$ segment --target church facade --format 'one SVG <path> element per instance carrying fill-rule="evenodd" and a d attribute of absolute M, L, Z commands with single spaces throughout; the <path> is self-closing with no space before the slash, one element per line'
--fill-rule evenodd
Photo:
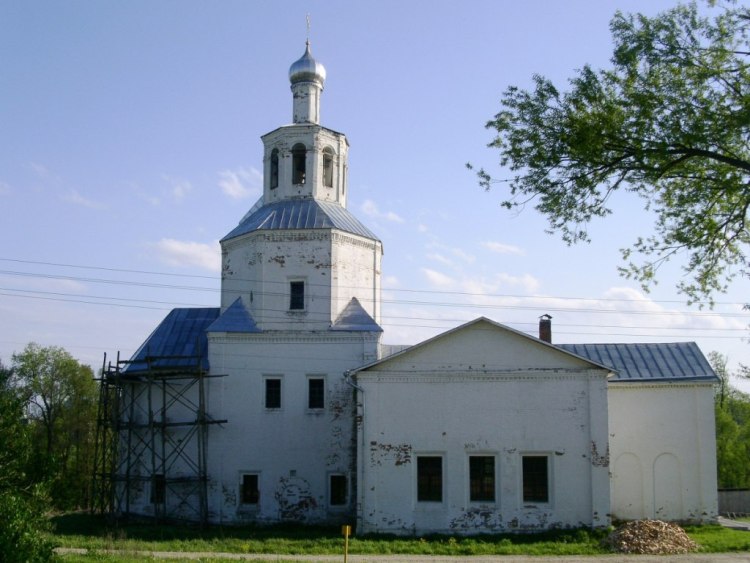
<path fill-rule="evenodd" d="M 114 512 L 228 523 L 256 522 L 357 523 L 358 532 L 421 533 L 474 533 L 606 525 L 615 517 L 706 521 L 716 518 L 717 508 L 713 398 L 714 374 L 695 344 L 555 346 L 543 335 L 532 337 L 483 318 L 391 355 L 382 343 L 380 285 L 383 243 L 347 209 L 347 137 L 320 124 L 320 102 L 326 70 L 312 57 L 308 43 L 304 55 L 290 67 L 293 121 L 263 136 L 264 195 L 222 240 L 221 305 L 216 309 L 175 309 L 116 375 L 120 395 L 112 477 Z"/>

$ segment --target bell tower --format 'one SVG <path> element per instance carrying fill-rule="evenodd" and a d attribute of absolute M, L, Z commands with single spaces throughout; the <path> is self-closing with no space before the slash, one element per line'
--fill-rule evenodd
<path fill-rule="evenodd" d="M 347 164 L 349 144 L 344 134 L 320 125 L 321 96 L 326 78 L 326 69 L 312 57 L 309 40 L 303 54 L 288 70 L 292 97 L 292 123 L 278 128 L 262 136 L 264 155 L 264 177 L 263 196 L 235 228 L 222 241 L 222 312 L 227 310 L 239 297 L 259 330 L 325 330 L 342 325 L 342 319 L 357 314 L 366 326 L 380 330 L 380 268 L 382 245 L 375 235 L 347 210 Z"/>
<path fill-rule="evenodd" d="M 313 58 L 308 40 L 303 56 L 292 64 L 289 71 L 289 77 L 293 100 L 292 124 L 281 127 L 263 136 L 264 152 L 264 203 L 298 198 L 311 198 L 322 201 L 334 202 L 346 208 L 346 194 L 348 143 L 344 134 L 320 126 L 320 102 L 326 76 L 325 67 Z"/>

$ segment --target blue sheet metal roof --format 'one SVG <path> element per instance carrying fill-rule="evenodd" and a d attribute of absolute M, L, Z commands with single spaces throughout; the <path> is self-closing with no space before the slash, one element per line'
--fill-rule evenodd
<path fill-rule="evenodd" d="M 208 369 L 206 328 L 218 318 L 220 309 L 216 308 L 181 308 L 172 310 L 145 341 L 132 357 L 130 363 L 123 371 L 128 374 L 132 374 L 145 371 L 149 368 L 195 367 L 198 362 L 203 369 Z"/>
<path fill-rule="evenodd" d="M 249 333 L 256 333 L 261 332 L 257 326 L 250 312 L 246 307 L 241 297 L 235 300 L 207 329 L 207 332 Z"/>
<path fill-rule="evenodd" d="M 309 199 L 303 199 L 285 200 L 264 205 L 244 218 L 239 225 L 221 240 L 224 241 L 259 230 L 328 229 L 336 229 L 375 240 L 379 239 L 346 209 L 338 204 Z"/>
<path fill-rule="evenodd" d="M 382 332 L 383 330 L 363 307 L 357 298 L 352 298 L 349 303 L 336 320 L 331 327 L 331 330 L 350 331 L 369 331 Z"/>
<path fill-rule="evenodd" d="M 694 342 L 677 342 L 679 343 L 613 344 L 559 344 L 559 348 L 612 368 L 617 373 L 610 381 L 704 381 L 711 382 L 719 380 L 707 360 Z"/>

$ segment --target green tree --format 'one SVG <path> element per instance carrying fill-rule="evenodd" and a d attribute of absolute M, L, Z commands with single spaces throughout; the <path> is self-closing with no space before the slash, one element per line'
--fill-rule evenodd
<path fill-rule="evenodd" d="M 90 366 L 81 364 L 61 347 L 43 347 L 30 342 L 21 354 L 13 354 L 14 381 L 26 398 L 27 412 L 32 425 L 32 432 L 42 446 L 34 463 L 41 481 L 49 478 L 53 502 L 60 508 L 71 508 L 87 505 L 90 479 L 93 467 L 97 389 Z"/>
<path fill-rule="evenodd" d="M 613 213 L 609 204 L 612 193 L 621 189 L 638 194 L 655 214 L 654 234 L 637 239 L 631 248 L 621 250 L 627 265 L 620 272 L 649 286 L 659 266 L 677 254 L 687 255 L 685 268 L 689 275 L 678 287 L 691 299 L 706 298 L 723 289 L 746 263 L 745 254 L 750 237 L 746 223 L 750 196 L 750 8 L 733 4 L 720 8 L 705 7 L 707 12 L 719 12 L 705 18 L 694 3 L 679 6 L 653 17 L 616 13 L 610 24 L 614 45 L 611 68 L 599 71 L 585 65 L 570 81 L 569 91 L 562 93 L 547 78 L 535 76 L 532 91 L 509 86 L 501 100 L 502 109 L 486 126 L 498 133 L 489 146 L 500 150 L 500 163 L 514 173 L 507 180 L 511 194 L 502 204 L 510 209 L 532 203 L 548 219 L 551 232 L 558 232 L 568 244 L 589 240 L 587 226 L 592 219 Z M 482 185 L 487 189 L 496 181 L 484 170 L 477 171 Z"/>
<path fill-rule="evenodd" d="M 709 355 L 709 361 L 720 379 L 717 389 L 715 401 L 717 475 L 719 488 L 750 488 L 750 396 L 734 388 L 730 382 L 732 376 L 738 376 L 727 369 L 727 357 L 712 351 Z"/>
<path fill-rule="evenodd" d="M 48 527 L 44 514 L 45 488 L 43 483 L 35 482 L 28 472 L 34 446 L 25 417 L 25 398 L 12 383 L 12 371 L 0 363 L 0 456 L 0 560 L 7 562 L 38 562 L 49 561 L 53 559 L 52 545 L 43 533 Z"/>

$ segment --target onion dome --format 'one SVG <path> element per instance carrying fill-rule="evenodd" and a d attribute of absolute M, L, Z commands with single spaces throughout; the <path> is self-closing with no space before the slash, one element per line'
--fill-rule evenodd
<path fill-rule="evenodd" d="M 311 54 L 309 41 L 307 41 L 305 52 L 302 57 L 292 64 L 289 71 L 289 79 L 292 85 L 301 82 L 316 82 L 322 87 L 326 77 L 326 72 L 324 66 L 313 58 Z"/>

